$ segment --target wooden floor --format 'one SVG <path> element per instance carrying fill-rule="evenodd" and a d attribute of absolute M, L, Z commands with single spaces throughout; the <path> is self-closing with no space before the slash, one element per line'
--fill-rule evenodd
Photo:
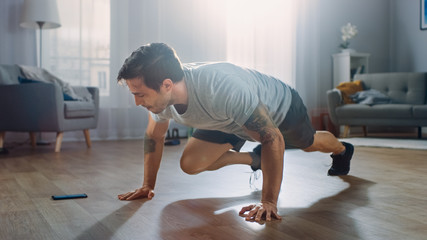
<path fill-rule="evenodd" d="M 237 214 L 243 205 L 256 202 L 260 199 L 260 191 L 252 190 L 248 182 L 250 174 L 249 166 L 230 166 L 214 172 L 207 172 L 192 176 L 184 174 L 179 168 L 179 158 L 184 145 L 166 147 L 158 179 L 155 198 L 151 201 L 141 200 L 129 202 L 117 200 L 117 194 L 133 190 L 141 184 L 143 168 L 142 141 L 111 141 L 107 142 L 93 142 L 92 149 L 86 149 L 85 143 L 64 143 L 61 153 L 54 153 L 52 145 L 34 148 L 24 145 L 11 149 L 9 155 L 0 155 L 0 239 L 204 239 L 393 239 L 427 239 L 427 151 L 377 148 L 356 147 L 352 163 L 351 175 L 343 177 L 328 177 L 326 173 L 331 161 L 327 153 L 305 153 L 299 150 L 288 150 L 285 155 L 285 173 L 279 201 L 279 211 L 284 220 L 261 224 L 246 221 Z M 53 201 L 50 195 L 69 194 L 86 193 L 87 199 Z"/>

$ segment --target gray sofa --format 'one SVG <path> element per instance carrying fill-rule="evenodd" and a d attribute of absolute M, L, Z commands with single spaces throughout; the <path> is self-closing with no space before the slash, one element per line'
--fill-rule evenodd
<path fill-rule="evenodd" d="M 50 83 L 27 80 L 27 83 L 23 83 L 22 79 L 26 79 L 21 67 L 17 65 L 0 65 L 0 149 L 5 152 L 4 146 L 5 136 L 5 132 L 29 132 L 32 146 L 36 145 L 36 132 L 57 132 L 55 147 L 55 152 L 60 152 L 63 135 L 65 131 L 83 130 L 87 146 L 91 148 L 89 130 L 97 127 L 99 107 L 99 89 L 95 87 L 70 87 L 74 94 L 81 92 L 86 94 L 86 101 L 78 100 L 70 99 L 64 93 L 64 87 L 55 83 Z"/>
<path fill-rule="evenodd" d="M 357 75 L 353 78 L 357 80 L 362 80 L 364 90 L 375 89 L 386 95 L 391 99 L 391 103 L 370 105 L 360 104 L 343 104 L 342 98 L 339 90 L 335 89 L 327 91 L 328 108 L 331 121 L 337 126 L 345 125 L 343 136 L 347 138 L 350 126 L 363 126 L 364 133 L 366 137 L 366 126 L 405 126 L 418 128 L 418 137 L 422 137 L 422 127 L 427 125 L 427 73 L 375 73 L 371 74 L 363 74 Z"/>

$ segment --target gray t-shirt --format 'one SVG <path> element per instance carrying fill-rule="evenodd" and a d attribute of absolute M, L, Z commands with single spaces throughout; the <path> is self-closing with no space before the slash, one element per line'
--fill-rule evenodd
<path fill-rule="evenodd" d="M 158 114 L 150 113 L 155 121 L 163 121 L 171 119 L 178 123 L 199 129 L 218 130 L 227 133 L 232 133 L 246 140 L 252 140 L 244 131 L 242 127 L 248 119 L 255 109 L 260 101 L 268 108 L 271 117 L 277 126 L 283 121 L 290 106 L 291 102 L 291 94 L 289 86 L 275 78 L 250 69 L 244 68 L 228 63 L 192 63 L 183 65 L 184 71 L 184 79 L 188 93 L 188 106 L 186 112 L 182 114 L 178 113 L 173 105 L 169 106 L 162 112 Z"/>

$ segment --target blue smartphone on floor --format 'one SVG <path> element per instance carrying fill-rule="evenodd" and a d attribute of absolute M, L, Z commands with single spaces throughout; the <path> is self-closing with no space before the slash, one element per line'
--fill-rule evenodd
<path fill-rule="evenodd" d="M 54 200 L 61 200 L 70 199 L 83 198 L 87 198 L 87 194 L 83 193 L 84 194 L 79 194 L 63 195 L 53 195 L 52 198 Z"/>

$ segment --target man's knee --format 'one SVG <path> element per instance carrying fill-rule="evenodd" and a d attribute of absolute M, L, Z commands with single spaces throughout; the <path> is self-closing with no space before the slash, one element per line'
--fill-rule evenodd
<path fill-rule="evenodd" d="M 203 171 L 199 169 L 198 168 L 197 164 L 195 164 L 194 158 L 191 156 L 184 156 L 184 154 L 181 158 L 180 162 L 180 166 L 183 172 L 188 173 L 186 174 L 194 175 L 199 173 Z"/>
<path fill-rule="evenodd" d="M 325 142 L 321 141 L 319 141 L 319 140 L 316 136 L 316 134 L 313 139 L 313 141 L 310 146 L 307 147 L 302 149 L 303 151 L 307 152 L 311 152 L 318 151 L 326 147 Z"/>
<path fill-rule="evenodd" d="M 310 145 L 309 147 L 302 149 L 303 151 L 308 152 L 313 152 L 318 150 L 317 146 L 314 146 L 314 144 Z"/>

